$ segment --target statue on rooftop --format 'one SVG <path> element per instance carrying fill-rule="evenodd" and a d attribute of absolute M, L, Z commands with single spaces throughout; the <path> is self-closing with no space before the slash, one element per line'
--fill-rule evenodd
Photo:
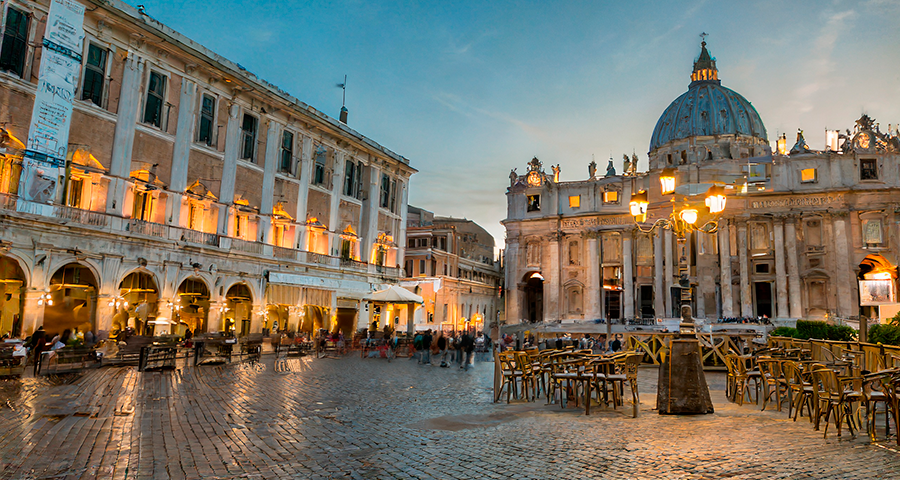
<path fill-rule="evenodd" d="M 613 160 L 611 159 L 610 158 L 607 168 L 606 177 L 615 176 L 616 176 L 616 171 L 613 164 Z"/>
<path fill-rule="evenodd" d="M 590 179 L 595 179 L 596 177 L 597 164 L 593 159 L 588 166 L 589 175 Z"/>
<path fill-rule="evenodd" d="M 789 153 L 792 155 L 802 153 L 806 153 L 810 151 L 810 149 L 805 140 L 802 129 L 798 129 L 797 140 L 795 144 L 791 149 Z"/>
<path fill-rule="evenodd" d="M 518 176 L 516 170 L 516 168 L 513 168 L 510 173 L 509 175 L 510 183 L 510 187 L 514 186 L 517 180 Z"/>
<path fill-rule="evenodd" d="M 553 174 L 554 183 L 559 183 L 560 172 L 560 168 L 558 163 L 557 165 L 551 167 Z"/>
<path fill-rule="evenodd" d="M 623 174 L 628 176 L 631 172 L 631 161 L 627 154 L 623 154 Z"/>

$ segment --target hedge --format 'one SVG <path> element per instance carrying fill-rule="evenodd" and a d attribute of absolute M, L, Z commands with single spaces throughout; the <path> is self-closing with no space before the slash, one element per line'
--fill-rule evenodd
<path fill-rule="evenodd" d="M 887 345 L 895 345 L 900 346 L 900 325 L 886 324 L 877 324 L 868 328 L 868 339 L 869 343 L 881 343 Z"/>
<path fill-rule="evenodd" d="M 857 331 L 849 326 L 843 325 L 833 325 L 820 321 L 815 321 L 797 320 L 797 328 L 785 327 L 778 327 L 772 333 L 773 336 L 782 336 L 796 338 L 806 340 L 811 338 L 816 339 L 839 341 L 850 341 L 856 339 L 857 335 Z"/>

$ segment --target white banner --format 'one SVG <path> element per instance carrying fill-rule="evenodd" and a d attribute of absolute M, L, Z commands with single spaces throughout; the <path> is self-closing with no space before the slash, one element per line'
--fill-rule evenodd
<path fill-rule="evenodd" d="M 84 36 L 83 27 L 84 6 L 72 0 L 52 0 L 48 18 L 48 26 L 43 42 L 39 77 L 26 146 L 26 160 L 23 164 L 21 182 L 25 187 L 19 191 L 23 199 L 43 203 L 51 203 L 56 200 L 56 186 L 65 164 L 74 97 L 81 66 L 81 49 Z"/>

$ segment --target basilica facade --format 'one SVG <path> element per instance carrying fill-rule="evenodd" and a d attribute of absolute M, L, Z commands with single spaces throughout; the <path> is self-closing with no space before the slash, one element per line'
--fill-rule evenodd
<path fill-rule="evenodd" d="M 771 143 L 760 115 L 745 97 L 721 85 L 716 64 L 704 44 L 693 68 L 688 89 L 664 110 L 650 138 L 649 172 L 636 172 L 637 158 L 625 159 L 625 171 L 617 174 L 611 162 L 604 176 L 592 162 L 583 181 L 560 181 L 558 166 L 547 172 L 539 158 L 532 159 L 523 175 L 511 171 L 507 199 L 505 268 L 507 323 L 605 320 L 650 321 L 678 316 L 682 302 L 692 305 L 694 316 L 708 322 L 723 318 L 832 319 L 855 320 L 890 317 L 897 311 L 896 286 L 900 231 L 900 143 L 895 126 L 884 129 L 866 114 L 841 131 L 827 131 L 827 145 L 819 151 L 808 146 L 800 130 L 792 148 L 784 135 Z M 723 212 L 717 214 L 702 198 L 715 190 L 728 198 Z M 682 211 L 692 210 L 695 228 L 678 228 Z M 631 205 L 636 199 L 643 215 L 632 216 Z"/>

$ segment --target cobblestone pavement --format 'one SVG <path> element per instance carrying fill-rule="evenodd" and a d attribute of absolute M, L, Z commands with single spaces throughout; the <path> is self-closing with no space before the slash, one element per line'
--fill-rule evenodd
<path fill-rule="evenodd" d="M 402 358 L 391 363 L 378 359 L 282 359 L 267 355 L 261 364 L 193 367 L 166 372 L 140 373 L 131 368 L 103 368 L 76 377 L 0 380 L 0 477 L 7 478 L 549 478 L 900 478 L 900 451 L 892 439 L 872 444 L 866 435 L 836 437 L 831 429 L 826 440 L 806 420 L 789 421 L 786 412 L 761 411 L 754 405 L 737 406 L 723 401 L 724 374 L 709 373 L 716 414 L 690 417 L 659 416 L 654 412 L 656 368 L 640 369 L 641 416 L 631 419 L 630 408 L 594 409 L 588 418 L 578 409 L 536 403 L 491 404 L 492 364 L 484 362 L 470 371 L 423 366 Z"/>

